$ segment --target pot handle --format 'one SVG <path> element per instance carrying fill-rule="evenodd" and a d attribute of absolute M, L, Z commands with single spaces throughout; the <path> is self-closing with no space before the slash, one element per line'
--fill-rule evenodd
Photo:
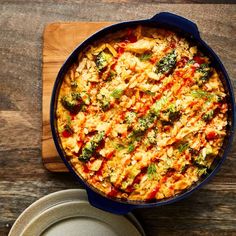
<path fill-rule="evenodd" d="M 124 203 L 120 203 L 104 197 L 99 194 L 88 188 L 86 188 L 88 199 L 91 205 L 102 210 L 107 211 L 111 213 L 122 215 L 127 214 L 134 209 L 137 208 L 135 205 L 131 205 Z"/>
<path fill-rule="evenodd" d="M 193 35 L 196 39 L 200 39 L 200 33 L 199 33 L 197 25 L 193 22 L 183 17 L 176 15 L 172 13 L 166 12 L 161 12 L 152 17 L 150 20 L 153 21 L 160 23 L 165 24 L 176 27 Z"/>

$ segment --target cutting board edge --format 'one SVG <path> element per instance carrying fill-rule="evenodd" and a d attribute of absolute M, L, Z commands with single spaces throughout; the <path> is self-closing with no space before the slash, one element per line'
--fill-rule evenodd
<path fill-rule="evenodd" d="M 59 22 L 55 22 L 47 23 L 44 27 L 42 37 L 43 42 L 42 43 L 42 135 L 41 139 L 42 143 L 41 148 L 41 152 L 42 158 L 41 156 L 43 166 L 50 172 L 67 172 L 69 171 L 63 162 L 56 150 L 53 139 L 51 136 L 50 119 L 50 110 L 49 112 L 50 107 L 48 99 L 48 85 L 53 85 L 53 79 L 50 79 L 50 73 L 51 73 L 50 69 L 53 67 L 52 64 L 48 67 L 47 63 L 51 63 L 47 59 L 48 55 L 46 50 L 50 50 L 48 47 L 48 41 L 50 34 L 55 33 L 60 33 L 66 29 L 62 27 L 70 26 L 68 34 L 73 33 L 72 30 L 78 26 L 86 27 L 86 25 L 93 28 L 92 32 L 84 37 L 85 39 L 102 29 L 111 25 L 120 22 L 105 22 L 107 21 L 99 22 L 88 22 L 84 21 L 68 22 L 63 22 L 57 21 Z M 64 60 L 60 61 L 55 61 L 55 66 L 58 62 L 62 65 Z M 61 65 L 57 70 L 57 74 L 60 69 Z M 49 93 L 52 94 L 52 88 Z M 46 124 L 45 126 L 45 122 L 50 122 Z M 77 43 L 80 44 L 82 41 Z M 58 31 L 53 31 L 58 29 Z M 54 53 L 54 51 L 51 52 Z"/>

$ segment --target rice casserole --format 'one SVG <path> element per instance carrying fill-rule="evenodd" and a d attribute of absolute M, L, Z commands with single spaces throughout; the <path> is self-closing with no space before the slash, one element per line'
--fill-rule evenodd
<path fill-rule="evenodd" d="M 105 37 L 91 45 L 78 55 L 78 60 L 69 70 L 65 76 L 59 91 L 56 111 L 57 117 L 57 127 L 62 147 L 70 164 L 83 180 L 107 196 L 125 200 L 156 201 L 172 197 L 190 187 L 202 176 L 206 175 L 215 158 L 219 158 L 219 153 L 226 135 L 227 115 L 228 109 L 226 101 L 226 93 L 222 84 L 219 73 L 212 66 L 209 58 L 204 55 L 196 45 L 176 33 L 169 30 L 139 26 L 135 28 L 130 28 Z"/>

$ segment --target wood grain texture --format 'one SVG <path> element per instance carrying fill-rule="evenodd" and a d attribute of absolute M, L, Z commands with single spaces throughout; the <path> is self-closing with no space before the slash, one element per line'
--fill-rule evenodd
<path fill-rule="evenodd" d="M 236 5 L 180 4 L 159 4 L 159 1 L 96 1 L 89 0 L 85 1 L 71 0 L 66 1 L 40 0 L 2 0 L 0 6 L 0 107 L 0 213 L 0 236 L 6 236 L 13 223 L 23 210 L 40 197 L 59 190 L 82 187 L 67 173 L 50 173 L 43 167 L 41 159 L 42 111 L 42 36 L 45 25 L 52 22 L 67 21 L 120 21 L 149 18 L 160 11 L 168 11 L 176 13 L 188 18 L 197 23 L 203 39 L 212 47 L 222 60 L 236 90 L 236 46 L 235 42 L 236 20 Z M 205 186 L 186 199 L 170 205 L 151 209 L 139 209 L 134 212 L 141 222 L 148 236 L 165 235 L 212 235 L 216 236 L 227 235 L 236 235 L 236 139 L 226 161 L 215 177 Z"/>
<path fill-rule="evenodd" d="M 56 172 L 68 172 L 68 170 L 65 166 L 58 154 L 55 147 L 51 132 L 49 112 L 50 108 L 50 100 L 53 87 L 57 74 L 59 70 L 63 63 L 73 50 L 78 45 L 88 37 L 100 29 L 111 24 L 111 22 L 68 22 L 66 23 L 55 23 L 49 24 L 45 27 L 43 35 L 43 66 L 42 77 L 43 81 L 42 85 L 43 89 L 42 94 L 42 116 L 43 122 L 42 145 L 42 157 L 44 165 L 49 171 Z"/>

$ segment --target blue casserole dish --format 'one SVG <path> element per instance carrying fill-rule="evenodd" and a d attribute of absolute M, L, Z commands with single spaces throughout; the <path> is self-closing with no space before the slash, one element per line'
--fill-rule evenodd
<path fill-rule="evenodd" d="M 235 125 L 235 103 L 233 89 L 228 75 L 224 67 L 219 58 L 215 53 L 201 38 L 196 24 L 184 18 L 171 13 L 161 12 L 150 19 L 144 20 L 132 21 L 119 23 L 105 28 L 94 34 L 78 46 L 67 59 L 61 68 L 57 76 L 52 93 L 50 112 L 50 119 L 53 138 L 58 152 L 67 167 L 77 180 L 84 186 L 87 191 L 89 200 L 92 205 L 98 208 L 117 214 L 125 214 L 137 208 L 142 208 L 159 206 L 172 203 L 182 199 L 188 196 L 202 186 L 214 176 L 226 158 L 233 140 Z M 130 27 L 134 27 L 138 25 L 167 28 L 179 33 L 189 39 L 195 42 L 198 46 L 211 60 L 214 67 L 220 72 L 223 84 L 228 94 L 227 98 L 229 107 L 227 131 L 227 135 L 220 153 L 220 158 L 216 158 L 211 168 L 209 175 L 203 177 L 190 188 L 174 197 L 151 203 L 149 202 L 125 201 L 110 198 L 104 195 L 84 181 L 75 171 L 69 163 L 61 145 L 57 129 L 56 113 L 58 93 L 63 80 L 64 76 L 70 67 L 76 60 L 79 53 L 90 44 L 107 34 Z"/>

